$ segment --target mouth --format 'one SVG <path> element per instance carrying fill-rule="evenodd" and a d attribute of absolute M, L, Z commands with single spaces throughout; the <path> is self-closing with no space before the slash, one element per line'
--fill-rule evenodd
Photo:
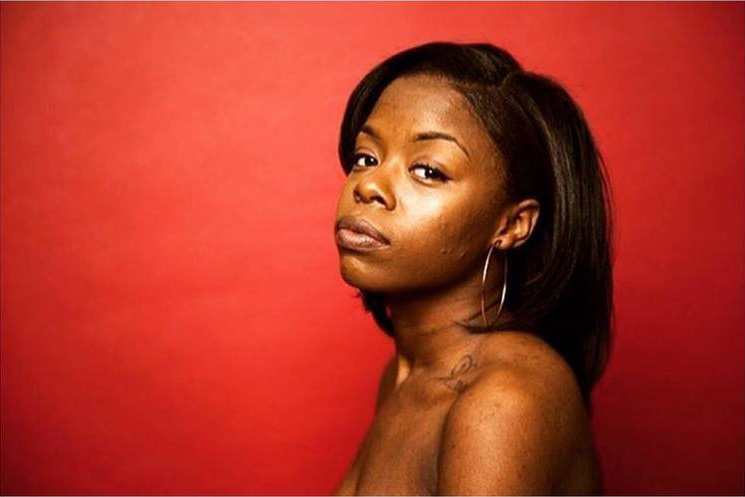
<path fill-rule="evenodd" d="M 335 225 L 335 238 L 337 245 L 344 248 L 361 251 L 376 250 L 390 246 L 390 241 L 376 228 L 369 222 L 363 218 L 352 216 L 344 216 L 337 221 Z"/>

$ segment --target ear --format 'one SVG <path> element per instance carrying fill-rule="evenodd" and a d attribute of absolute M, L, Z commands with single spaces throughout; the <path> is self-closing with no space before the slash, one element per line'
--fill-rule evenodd
<path fill-rule="evenodd" d="M 520 247 L 528 240 L 536 225 L 539 215 L 540 207 L 538 202 L 533 199 L 526 199 L 514 205 L 508 206 L 504 211 L 499 220 L 499 227 L 492 240 L 492 244 L 498 243 L 499 248 L 503 250 Z"/>

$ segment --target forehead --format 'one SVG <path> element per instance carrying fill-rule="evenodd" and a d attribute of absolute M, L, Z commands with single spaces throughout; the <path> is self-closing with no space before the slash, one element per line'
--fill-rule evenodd
<path fill-rule="evenodd" d="M 480 122 L 471 112 L 467 100 L 444 80 L 430 76 L 417 75 L 398 78 L 388 85 L 378 99 L 368 119 L 368 123 L 384 130 L 417 132 L 424 131 L 443 131 L 450 132 L 467 140 L 478 140 L 478 134 L 483 132 Z"/>

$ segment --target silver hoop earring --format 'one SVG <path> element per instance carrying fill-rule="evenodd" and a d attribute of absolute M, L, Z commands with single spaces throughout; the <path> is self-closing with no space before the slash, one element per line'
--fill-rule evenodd
<path fill-rule="evenodd" d="M 486 260 L 482 276 L 481 293 L 481 311 L 484 327 L 489 328 L 485 313 L 485 283 L 490 260 L 493 249 L 500 244 L 500 240 L 496 244 L 491 244 Z M 507 287 L 507 259 L 506 254 L 503 257 L 503 283 L 500 302 L 498 312 L 494 322 L 496 322 L 501 314 L 506 295 Z"/>

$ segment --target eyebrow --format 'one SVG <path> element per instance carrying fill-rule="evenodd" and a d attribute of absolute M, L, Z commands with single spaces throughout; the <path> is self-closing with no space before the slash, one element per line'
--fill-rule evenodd
<path fill-rule="evenodd" d="M 419 133 L 414 136 L 413 141 L 420 141 L 441 139 L 453 142 L 470 158 L 470 155 L 466 148 L 454 137 L 443 132 L 435 131 L 428 131 L 426 132 Z M 379 140 L 381 139 L 380 135 L 374 128 L 367 124 L 366 124 L 361 127 L 360 132 L 363 132 Z"/>

